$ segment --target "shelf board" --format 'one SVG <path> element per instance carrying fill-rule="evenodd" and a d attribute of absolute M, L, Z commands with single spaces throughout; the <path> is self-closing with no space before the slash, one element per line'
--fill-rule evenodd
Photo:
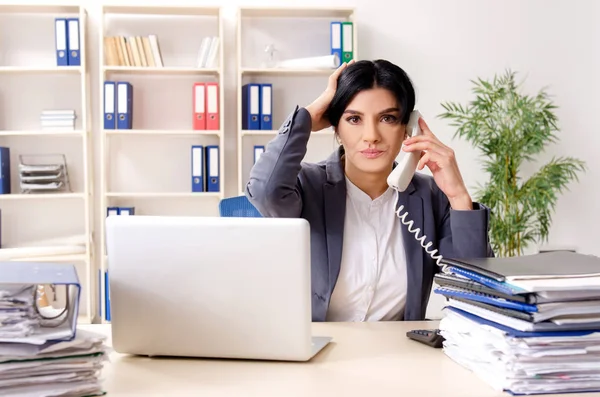
<path fill-rule="evenodd" d="M 83 261 L 87 261 L 87 255 L 83 254 L 56 254 L 58 255 L 36 256 L 17 258 L 13 258 L 9 261 L 15 261 L 20 262 L 24 261 L 43 262 L 60 262 Z"/>
<path fill-rule="evenodd" d="M 42 14 L 62 14 L 69 13 L 74 14 L 79 13 L 79 6 L 73 5 L 53 5 L 31 4 L 5 4 L 0 6 L 0 13 L 19 13 Z"/>
<path fill-rule="evenodd" d="M 161 16 L 165 15 L 178 16 L 211 16 L 215 17 L 219 15 L 220 11 L 219 7 L 202 6 L 194 7 L 181 5 L 155 6 L 151 5 L 143 6 L 119 5 L 107 5 L 103 7 L 103 14 L 136 14 L 157 15 Z"/>
<path fill-rule="evenodd" d="M 221 130 L 154 130 L 132 129 L 129 130 L 125 129 L 115 129 L 113 130 L 102 130 L 108 135 L 137 135 L 141 136 L 148 135 L 154 135 L 161 136 L 159 135 L 172 136 L 221 136 Z"/>
<path fill-rule="evenodd" d="M 17 74 L 30 74 L 34 73 L 39 74 L 63 74 L 67 73 L 72 74 L 80 74 L 84 69 L 80 66 L 49 66 L 45 67 L 25 66 L 0 66 L 0 74 L 4 73 Z"/>
<path fill-rule="evenodd" d="M 202 192 L 198 193 L 190 192 L 109 192 L 105 194 L 108 197 L 135 198 L 221 198 L 221 192 Z"/>
<path fill-rule="evenodd" d="M 217 75 L 221 72 L 219 68 L 206 68 L 184 67 L 147 67 L 125 66 L 103 66 L 103 72 L 118 73 L 141 74 L 162 74 L 203 75 Z"/>
<path fill-rule="evenodd" d="M 336 69 L 328 68 L 242 68 L 241 71 L 242 74 L 251 75 L 275 75 L 279 74 L 286 75 L 329 75 L 333 73 Z"/>
<path fill-rule="evenodd" d="M 0 136 L 76 136 L 83 136 L 86 131 L 78 130 L 45 130 L 42 129 L 38 130 L 0 130 Z"/>
<path fill-rule="evenodd" d="M 10 194 L 0 194 L 0 201 L 7 200 L 45 200 L 68 199 L 81 199 L 85 198 L 85 193 L 32 193 L 30 194 L 12 193 Z"/>
<path fill-rule="evenodd" d="M 277 130 L 242 130 L 240 131 L 242 136 L 254 136 L 275 135 L 279 133 L 279 131 Z M 310 136 L 319 135 L 328 136 L 333 134 L 333 129 L 329 128 L 326 129 L 312 132 Z"/>
<path fill-rule="evenodd" d="M 255 7 L 249 6 L 240 7 L 240 15 L 243 19 L 244 17 L 265 18 L 343 18 L 347 18 L 354 13 L 354 9 L 345 7 L 263 7 L 259 6 Z"/>

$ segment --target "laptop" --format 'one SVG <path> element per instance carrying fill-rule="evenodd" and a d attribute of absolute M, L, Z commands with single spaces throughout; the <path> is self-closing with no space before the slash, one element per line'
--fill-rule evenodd
<path fill-rule="evenodd" d="M 310 231 L 308 222 L 303 219 L 156 216 L 131 215 L 106 217 L 106 238 L 113 348 L 120 353 L 150 356 L 169 356 L 291 361 L 309 361 L 331 341 L 330 337 L 311 337 Z"/>

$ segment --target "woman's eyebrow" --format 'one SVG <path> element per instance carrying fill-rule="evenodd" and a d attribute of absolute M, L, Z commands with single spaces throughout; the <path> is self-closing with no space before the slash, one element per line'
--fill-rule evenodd
<path fill-rule="evenodd" d="M 379 114 L 387 113 L 398 112 L 400 111 L 399 108 L 395 107 L 391 107 L 383 110 L 378 113 Z M 346 109 L 344 112 L 345 115 L 347 113 L 350 114 L 362 115 L 363 113 L 359 111 L 350 109 Z"/>
<path fill-rule="evenodd" d="M 392 108 L 388 108 L 384 110 L 379 113 L 380 114 L 386 113 L 399 112 L 399 109 L 396 107 L 390 107 Z"/>

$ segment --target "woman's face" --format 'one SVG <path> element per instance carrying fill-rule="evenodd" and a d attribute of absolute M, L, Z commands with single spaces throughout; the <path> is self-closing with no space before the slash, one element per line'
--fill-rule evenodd
<path fill-rule="evenodd" d="M 405 136 L 406 126 L 401 124 L 400 111 L 395 98 L 390 91 L 382 88 L 375 88 L 359 92 L 348 105 L 339 122 L 337 132 L 345 151 L 346 170 L 354 172 L 375 173 L 390 174 L 392 165 L 398 155 Z"/>

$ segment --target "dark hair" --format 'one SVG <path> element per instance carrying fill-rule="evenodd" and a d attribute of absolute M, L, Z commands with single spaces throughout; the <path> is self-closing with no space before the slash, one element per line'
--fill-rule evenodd
<path fill-rule="evenodd" d="M 407 124 L 410 117 L 410 113 L 414 110 L 415 102 L 415 92 L 411 80 L 403 69 L 386 60 L 376 60 L 374 61 L 362 60 L 347 66 L 338 78 L 336 91 L 325 115 L 329 120 L 332 126 L 337 127 L 340 119 L 347 106 L 360 91 L 377 87 L 387 89 L 396 97 L 400 111 L 400 117 L 402 124 Z"/>

